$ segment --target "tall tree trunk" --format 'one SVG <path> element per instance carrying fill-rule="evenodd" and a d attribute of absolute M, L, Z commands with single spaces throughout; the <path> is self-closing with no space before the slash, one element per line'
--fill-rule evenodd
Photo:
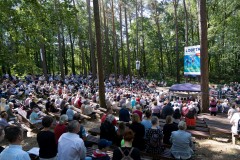
<path fill-rule="evenodd" d="M 104 24 L 104 29 L 105 45 L 104 49 L 105 61 L 104 60 L 105 63 L 104 67 L 105 71 L 105 76 L 109 76 L 109 44 L 108 29 L 108 22 L 106 18 L 105 4 L 106 3 L 102 2 L 103 8 L 102 6 L 103 10 L 102 8 L 103 12 Z"/>
<path fill-rule="evenodd" d="M 43 72 L 46 80 L 48 80 L 47 65 L 46 56 L 46 52 L 44 43 L 41 44 L 40 54 L 42 66 Z"/>
<path fill-rule="evenodd" d="M 89 27 L 88 25 L 89 39 L 89 44 L 90 48 L 91 62 L 92 71 L 93 83 L 96 78 L 96 60 L 94 48 L 94 44 L 93 46 L 94 40 L 92 34 L 92 24 L 91 15 L 90 4 L 90 0 L 86 0 L 87 4 L 88 18 Z"/>
<path fill-rule="evenodd" d="M 65 43 L 64 28 L 61 22 L 62 37 L 62 52 L 64 65 L 65 73 L 65 75 L 68 75 L 68 71 L 67 56 L 66 47 Z"/>
<path fill-rule="evenodd" d="M 74 38 L 72 36 L 70 26 L 69 29 L 69 36 L 71 48 L 71 64 L 72 68 L 71 66 L 72 70 L 72 74 L 75 75 L 76 74 L 75 69 L 74 54 Z"/>
<path fill-rule="evenodd" d="M 112 22 L 113 36 L 113 48 L 114 62 L 114 71 L 115 77 L 114 75 L 115 79 L 115 84 L 117 84 L 117 77 L 118 79 L 117 70 L 117 54 L 116 49 L 117 45 L 116 36 L 115 26 L 114 13 L 114 7 L 113 0 L 112 1 L 111 7 L 112 13 Z"/>
<path fill-rule="evenodd" d="M 139 48 L 138 44 L 139 46 L 138 41 L 138 0 L 136 0 L 136 5 L 135 3 L 136 7 L 135 9 L 137 10 L 135 10 L 136 14 L 136 58 L 135 56 L 136 59 L 135 60 L 139 59 L 139 53 L 138 55 L 139 51 L 138 53 Z"/>
<path fill-rule="evenodd" d="M 199 26 L 200 37 L 201 55 L 201 90 L 202 94 L 201 103 L 203 111 L 204 112 L 208 112 L 209 102 L 209 79 L 208 60 L 208 52 L 207 43 L 208 45 L 207 36 L 207 17 L 206 4 L 206 0 L 199 0 L 200 13 Z"/>
<path fill-rule="evenodd" d="M 63 58 L 62 47 L 61 32 L 61 19 L 59 15 L 60 10 L 59 9 L 59 4 L 60 4 L 59 0 L 55 0 L 54 2 L 55 6 L 55 10 L 56 8 L 55 12 L 57 13 L 58 17 L 57 16 L 58 20 L 58 25 L 57 23 L 58 29 L 58 52 L 59 64 L 61 75 L 61 80 L 64 80 L 65 76 L 63 64 Z"/>
<path fill-rule="evenodd" d="M 106 108 L 105 95 L 104 78 L 103 73 L 102 58 L 102 54 L 101 37 L 100 20 L 99 15 L 98 0 L 94 0 L 93 3 L 94 11 L 95 27 L 96 35 L 97 45 L 97 49 L 98 65 L 98 73 L 99 87 L 99 91 L 100 107 L 102 107 Z"/>
<path fill-rule="evenodd" d="M 77 14 L 77 12 L 75 15 L 76 23 L 78 26 L 78 45 L 81 52 L 80 59 L 83 61 L 81 62 L 82 64 L 83 73 L 86 77 L 87 75 L 87 70 L 85 62 L 85 52 L 84 52 L 81 38 L 81 34 L 80 23 L 79 19 L 80 19 Z M 76 9 L 76 5 L 75 0 L 73 0 L 73 4 Z"/>
<path fill-rule="evenodd" d="M 124 58 L 123 43 L 123 40 L 122 35 L 123 37 L 122 28 L 122 1 L 120 1 L 119 4 L 119 12 L 120 26 L 120 35 L 121 49 L 121 53 L 122 67 L 121 65 L 122 70 L 121 72 L 123 76 L 124 74 L 125 65 Z"/>
<path fill-rule="evenodd" d="M 141 0 L 141 24 L 142 34 L 141 32 L 142 36 L 141 34 L 142 40 L 142 47 L 141 52 L 143 59 L 143 68 L 142 66 L 143 70 L 143 75 L 145 78 L 147 70 L 146 63 L 146 59 L 145 48 L 144 39 L 145 41 L 144 36 L 144 26 L 143 19 L 144 21 L 143 12 L 143 0 Z"/>
<path fill-rule="evenodd" d="M 128 63 L 128 73 L 130 77 L 130 84 L 132 82 L 132 78 L 131 67 L 130 57 L 129 42 L 128 29 L 127 16 L 127 12 L 126 5 L 125 3 L 124 9 L 125 15 L 125 19 L 126 33 L 126 39 L 127 47 L 127 51 L 128 61 L 127 59 Z"/>
<path fill-rule="evenodd" d="M 177 78 L 177 83 L 180 83 L 180 58 L 178 50 L 178 24 L 177 17 L 177 13 L 178 1 L 180 0 L 174 0 L 174 8 L 175 24 L 175 28 L 176 40 L 175 51 L 177 58 L 176 63 L 177 69 L 176 80 Z"/>
<path fill-rule="evenodd" d="M 183 0 L 184 9 L 185 17 L 185 46 L 188 46 L 188 15 L 186 7 L 186 3 L 185 0 Z"/>

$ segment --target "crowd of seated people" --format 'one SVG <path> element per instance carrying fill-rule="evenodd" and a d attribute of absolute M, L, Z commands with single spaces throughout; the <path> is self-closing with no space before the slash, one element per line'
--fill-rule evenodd
<path fill-rule="evenodd" d="M 187 125 L 192 125 L 198 113 L 201 109 L 198 102 L 194 99 L 189 98 L 185 100 L 178 98 L 174 100 L 169 98 L 166 92 L 156 92 L 148 89 L 149 80 L 133 78 L 134 83 L 131 83 L 129 76 L 126 77 L 120 76 L 118 80 L 119 84 L 115 84 L 113 74 L 105 79 L 107 113 L 101 118 L 100 138 L 110 142 L 115 145 L 122 147 L 123 154 L 120 149 L 114 151 L 117 156 L 130 153 L 138 157 L 139 151 L 161 154 L 163 150 L 162 144 L 174 145 L 174 138 L 172 133 L 178 130 L 185 131 L 178 126 L 185 116 Z M 86 158 L 84 146 L 91 146 L 86 139 L 86 132 L 83 126 L 79 122 L 82 113 L 83 114 L 96 118 L 94 111 L 94 106 L 90 104 L 90 101 L 99 103 L 99 91 L 96 83 L 93 83 L 91 74 L 87 77 L 81 76 L 66 76 L 62 82 L 57 75 L 55 78 L 51 76 L 48 80 L 41 76 L 34 76 L 29 75 L 25 80 L 16 79 L 13 83 L 7 79 L 2 82 L 0 91 L 1 101 L 0 125 L 4 127 L 9 126 L 10 119 L 21 123 L 21 119 L 15 110 L 22 109 L 26 109 L 31 123 L 41 123 L 44 127 L 42 132 L 47 133 L 49 127 L 45 125 L 44 116 L 38 113 L 46 111 L 51 113 L 58 113 L 61 115 L 59 123 L 54 130 L 54 136 L 55 144 L 58 145 L 58 155 L 67 156 L 71 156 L 76 154 L 65 148 L 65 144 L 80 145 L 79 154 L 75 157 Z M 166 118 L 166 123 L 161 129 L 157 118 Z M 117 124 L 116 118 L 112 115 L 118 110 L 119 119 L 122 123 Z M 23 99 L 20 105 L 14 95 L 18 98 L 20 93 Z M 107 145 L 99 148 L 99 152 L 106 152 Z M 68 139 L 71 134 L 76 139 L 76 143 Z M 233 107 L 229 113 L 229 116 L 233 116 L 234 112 Z M 224 101 L 221 105 L 228 110 L 227 106 Z M 77 113 L 73 108 L 78 108 L 81 113 Z M 44 101 L 39 101 L 41 97 Z M 51 158 L 55 158 L 53 153 Z M 171 149 L 176 151 L 176 148 Z M 218 109 L 218 102 L 216 106 Z M 128 136 L 127 139 L 124 135 Z M 64 154 L 65 152 L 70 154 Z"/>

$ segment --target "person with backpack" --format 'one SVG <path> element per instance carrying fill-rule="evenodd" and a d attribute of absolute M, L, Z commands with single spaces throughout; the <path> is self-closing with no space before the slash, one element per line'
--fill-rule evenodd
<path fill-rule="evenodd" d="M 159 119 L 155 116 L 154 115 L 151 119 L 152 127 L 147 131 L 146 136 L 146 147 L 145 151 L 148 153 L 159 154 L 161 154 L 163 150 L 162 147 L 163 134 L 162 131 L 159 126 Z"/>
<path fill-rule="evenodd" d="M 140 151 L 136 148 L 132 147 L 132 143 L 134 138 L 134 134 L 132 130 L 128 129 L 127 129 L 124 134 L 124 145 L 121 147 L 119 147 L 114 150 L 112 160 L 139 160 L 141 159 L 140 155 Z"/>

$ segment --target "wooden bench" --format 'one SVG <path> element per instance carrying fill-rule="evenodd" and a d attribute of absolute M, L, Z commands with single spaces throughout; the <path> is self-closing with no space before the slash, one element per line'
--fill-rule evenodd
<path fill-rule="evenodd" d="M 88 135 L 87 137 L 87 141 L 88 141 L 94 144 L 98 144 L 99 140 L 100 140 L 100 138 L 96 138 L 98 137 L 92 135 Z"/>
<path fill-rule="evenodd" d="M 143 152 L 139 152 L 141 153 L 141 157 L 149 157 L 154 160 L 161 160 L 159 159 L 164 160 L 174 159 L 171 155 L 170 150 L 169 149 L 165 149 L 163 153 L 159 154 L 155 154 Z"/>
<path fill-rule="evenodd" d="M 92 128 L 89 130 L 88 131 L 91 135 L 95 136 L 100 135 L 100 127 L 94 127 L 96 128 Z"/>

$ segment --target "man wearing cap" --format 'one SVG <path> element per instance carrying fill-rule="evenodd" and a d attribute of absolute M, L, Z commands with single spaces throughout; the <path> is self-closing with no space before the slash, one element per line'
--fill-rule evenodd
<path fill-rule="evenodd" d="M 94 160 L 110 160 L 110 158 L 108 154 L 107 153 L 109 146 L 113 145 L 112 144 L 112 142 L 105 139 L 100 139 L 100 141 L 98 143 L 98 149 L 95 150 L 92 155 L 93 159 Z"/>

